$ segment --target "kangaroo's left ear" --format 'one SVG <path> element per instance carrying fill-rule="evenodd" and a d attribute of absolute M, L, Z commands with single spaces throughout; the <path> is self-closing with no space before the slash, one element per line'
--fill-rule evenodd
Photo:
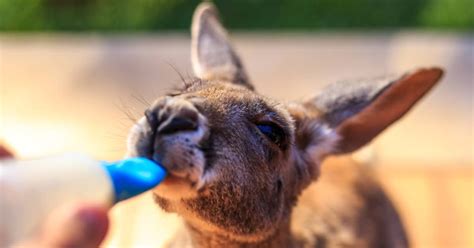
<path fill-rule="evenodd" d="M 296 125 L 296 145 L 305 152 L 318 151 L 319 154 L 311 154 L 312 156 L 317 155 L 345 153 L 354 151 L 368 143 L 386 128 L 399 119 L 413 107 L 415 103 L 425 95 L 437 82 L 442 77 L 443 71 L 439 68 L 432 68 L 428 69 L 422 69 L 407 73 L 402 76 L 350 82 L 341 82 L 330 85 L 317 96 L 301 104 L 290 105 L 289 110 L 295 120 Z"/>
<path fill-rule="evenodd" d="M 245 86 L 250 89 L 253 89 L 249 79 L 240 59 L 233 48 L 228 38 L 226 30 L 220 23 L 217 10 L 214 5 L 208 2 L 204 2 L 199 5 L 195 11 L 192 24 L 192 31 L 191 58 L 193 69 L 195 73 L 199 78 L 212 80 L 213 79 L 222 80 Z"/>

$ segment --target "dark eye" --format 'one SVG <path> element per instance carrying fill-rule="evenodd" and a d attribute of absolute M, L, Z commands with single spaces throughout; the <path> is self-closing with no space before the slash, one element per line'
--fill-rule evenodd
<path fill-rule="evenodd" d="M 263 134 L 273 143 L 281 147 L 284 143 L 285 137 L 285 133 L 281 128 L 274 124 L 257 124 L 257 127 L 260 131 Z"/>

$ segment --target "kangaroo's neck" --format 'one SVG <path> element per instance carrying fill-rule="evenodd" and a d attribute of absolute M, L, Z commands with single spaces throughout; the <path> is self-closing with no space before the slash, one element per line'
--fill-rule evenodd
<path fill-rule="evenodd" d="M 219 247 L 231 248 L 238 247 L 246 247 L 250 248 L 255 247 L 266 247 L 270 248 L 275 247 L 291 247 L 289 248 L 299 247 L 298 243 L 293 237 L 290 230 L 290 226 L 288 220 L 277 229 L 275 233 L 264 239 L 259 241 L 253 242 L 244 242 L 235 240 L 228 237 L 213 233 L 209 233 L 191 225 L 187 224 L 187 228 L 190 235 L 192 246 L 194 248 L 199 248 L 210 247 L 208 248 Z"/>

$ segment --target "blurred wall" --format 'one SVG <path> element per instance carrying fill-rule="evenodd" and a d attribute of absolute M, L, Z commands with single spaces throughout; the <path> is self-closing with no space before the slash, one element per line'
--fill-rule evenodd
<path fill-rule="evenodd" d="M 77 150 L 87 152 L 103 158 L 117 158 L 123 155 L 126 132 L 132 123 L 124 111 L 139 117 L 145 106 L 135 99 L 138 95 L 151 101 L 180 82 L 179 77 L 172 67 L 176 67 L 185 77 L 192 76 L 189 58 L 189 36 L 182 35 L 95 36 L 55 35 L 29 36 L 25 35 L 0 35 L 1 129 L 0 136 L 23 156 L 33 156 L 69 150 Z M 472 165 L 473 143 L 472 87 L 474 38 L 470 35 L 442 33 L 421 33 L 398 32 L 394 33 L 341 34 L 337 33 L 316 34 L 236 34 L 234 41 L 242 56 L 257 90 L 267 95 L 284 100 L 293 100 L 312 95 L 328 83 L 343 79 L 377 76 L 389 73 L 399 73 L 419 67 L 438 66 L 445 68 L 446 74 L 440 84 L 409 114 L 375 141 L 370 154 L 380 164 L 394 165 L 414 162 L 426 165 Z"/>

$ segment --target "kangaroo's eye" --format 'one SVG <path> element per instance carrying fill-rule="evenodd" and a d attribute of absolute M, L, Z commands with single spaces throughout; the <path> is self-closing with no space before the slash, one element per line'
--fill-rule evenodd
<path fill-rule="evenodd" d="M 281 147 L 284 143 L 285 137 L 285 133 L 281 128 L 274 124 L 268 123 L 270 124 L 264 123 L 266 124 L 258 124 L 256 125 L 259 130 L 263 134 L 273 143 Z"/>

